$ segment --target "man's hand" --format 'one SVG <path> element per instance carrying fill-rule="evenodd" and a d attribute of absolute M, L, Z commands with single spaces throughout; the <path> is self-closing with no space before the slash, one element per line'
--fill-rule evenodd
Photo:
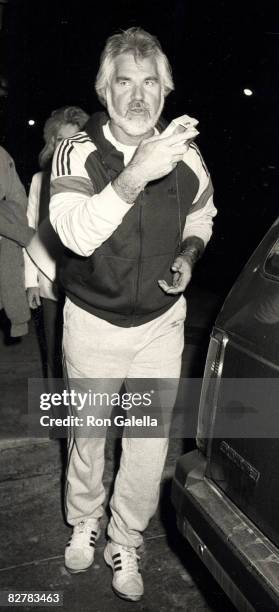
<path fill-rule="evenodd" d="M 143 140 L 139 145 L 131 161 L 115 180 L 112 184 L 112 186 L 121 199 L 125 201 L 129 204 L 133 204 L 139 194 L 145 187 L 148 182 L 158 179 L 170 173 L 175 167 L 178 162 L 182 160 L 189 146 L 185 142 L 185 134 L 178 133 L 165 137 L 161 135 L 152 136 L 151 138 Z"/>
<path fill-rule="evenodd" d="M 173 285 L 169 285 L 163 280 L 159 280 L 158 283 L 162 290 L 169 294 L 177 294 L 183 292 L 191 280 L 192 272 L 194 266 L 196 262 L 201 256 L 204 250 L 204 243 L 202 239 L 196 236 L 190 236 L 184 240 L 181 246 L 181 253 L 176 258 L 171 268 L 174 273 L 173 280 Z"/>
<path fill-rule="evenodd" d="M 166 281 L 162 280 L 158 280 L 158 284 L 165 293 L 175 295 L 184 292 L 187 286 L 191 279 L 192 273 L 192 267 L 185 255 L 179 255 L 175 260 L 171 268 L 174 273 L 173 280 L 173 285 L 168 285 Z"/>
<path fill-rule="evenodd" d="M 182 160 L 188 149 L 188 145 L 185 141 L 185 130 L 181 133 L 165 136 L 161 134 L 156 135 L 142 141 L 138 147 L 130 163 L 130 164 L 139 175 L 145 184 L 149 182 L 160 178 L 170 173 L 177 163 Z"/>
<path fill-rule="evenodd" d="M 27 294 L 27 299 L 29 306 L 31 309 L 35 309 L 41 305 L 41 301 L 39 291 L 39 287 L 35 286 L 37 287 L 31 287 L 27 288 L 26 292 Z"/>

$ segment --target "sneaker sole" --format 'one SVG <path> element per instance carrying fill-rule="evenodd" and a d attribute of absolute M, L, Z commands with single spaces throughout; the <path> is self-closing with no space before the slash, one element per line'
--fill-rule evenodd
<path fill-rule="evenodd" d="M 69 567 L 65 564 L 65 569 L 71 574 L 77 574 L 85 572 L 93 565 L 94 561 L 94 559 L 91 564 L 85 568 L 79 569 L 73 569 Z"/>
<path fill-rule="evenodd" d="M 142 595 L 128 595 L 119 591 L 115 588 L 113 584 L 112 585 L 112 589 L 113 591 L 118 597 L 127 601 L 135 601 L 133 602 L 139 601 L 142 597 Z M 107 551 L 105 547 L 104 554 L 104 559 L 107 566 L 113 571 L 113 563 L 111 559 L 111 558 L 107 552 Z"/>
<path fill-rule="evenodd" d="M 139 601 L 142 597 L 142 595 L 129 596 L 119 591 L 112 585 L 112 589 L 115 594 L 120 598 L 127 601 L 131 601 L 135 602 Z"/>

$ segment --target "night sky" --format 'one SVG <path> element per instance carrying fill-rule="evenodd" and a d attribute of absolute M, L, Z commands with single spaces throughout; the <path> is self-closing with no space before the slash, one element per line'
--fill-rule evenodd
<path fill-rule="evenodd" d="M 212 283 L 222 274 L 231 282 L 263 234 L 278 214 L 278 183 L 279 57 L 279 24 L 276 15 L 279 2 L 200 0 L 152 0 L 139 2 L 124 0 L 89 1 L 57 0 L 11 0 L 5 7 L 3 27 L 1 34 L 1 71 L 9 80 L 9 97 L 2 101 L 1 141 L 14 158 L 21 177 L 27 188 L 33 173 L 38 170 L 37 157 L 43 145 L 42 137 L 43 123 L 52 110 L 67 104 L 80 105 L 90 113 L 100 108 L 94 93 L 94 82 L 101 52 L 107 37 L 118 30 L 137 25 L 157 35 L 172 65 L 176 89 L 167 99 L 164 114 L 167 119 L 186 113 L 199 119 L 200 135 L 197 140 L 211 172 L 215 188 L 215 199 L 219 212 L 215 227 L 215 236 L 208 248 L 206 274 L 200 270 L 200 279 Z M 243 88 L 251 88 L 253 96 L 244 96 Z M 28 119 L 35 119 L 35 126 L 28 127 Z"/>

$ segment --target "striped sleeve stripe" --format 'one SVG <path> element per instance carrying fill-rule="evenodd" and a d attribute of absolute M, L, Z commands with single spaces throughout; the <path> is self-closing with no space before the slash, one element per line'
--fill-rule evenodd
<path fill-rule="evenodd" d="M 195 143 L 193 141 L 189 146 L 189 148 L 191 148 L 195 150 L 199 157 L 201 161 L 203 167 L 207 175 L 208 176 L 209 176 L 209 172 L 202 156 L 199 149 Z"/>
<path fill-rule="evenodd" d="M 54 179 L 51 184 L 51 197 L 59 193 L 72 192 L 84 194 L 88 197 L 94 196 L 94 191 L 93 186 L 91 180 L 83 177 L 63 176 L 64 177 Z"/>
<path fill-rule="evenodd" d="M 73 145 L 72 145 L 67 149 L 66 154 L 67 171 L 67 172 L 70 176 L 71 173 L 70 162 L 70 154 L 73 149 Z"/>
<path fill-rule="evenodd" d="M 59 149 L 57 154 L 56 165 L 57 176 L 65 175 L 66 173 L 71 174 L 70 161 L 70 154 L 73 150 L 73 146 L 68 140 L 64 140 Z"/>
<path fill-rule="evenodd" d="M 79 135 L 75 135 L 68 139 L 71 142 L 79 142 L 81 143 L 88 142 L 92 143 L 92 141 L 88 135 L 86 134 L 81 134 Z"/>
<path fill-rule="evenodd" d="M 64 156 L 65 148 L 69 146 L 68 142 L 67 141 L 63 141 L 60 146 L 57 155 L 56 164 L 56 168 L 57 176 L 59 176 L 65 174 L 64 167 Z"/>
<path fill-rule="evenodd" d="M 197 211 L 203 208 L 207 203 L 209 199 L 213 194 L 214 190 L 213 189 L 213 185 L 211 179 L 209 177 L 209 181 L 207 186 L 200 196 L 196 202 L 194 202 L 189 212 L 192 213 Z"/>

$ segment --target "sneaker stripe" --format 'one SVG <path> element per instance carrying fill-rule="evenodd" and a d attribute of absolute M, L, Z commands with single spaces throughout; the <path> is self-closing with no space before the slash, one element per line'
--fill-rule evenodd
<path fill-rule="evenodd" d="M 95 542 L 101 533 L 97 522 L 94 521 L 88 520 L 81 521 L 73 527 L 73 531 L 65 548 L 65 568 L 71 573 L 78 573 L 86 571 L 92 564 L 94 560 Z"/>
<path fill-rule="evenodd" d="M 131 547 L 131 550 L 127 550 L 124 546 L 113 544 L 109 542 L 106 547 L 104 553 L 104 557 L 107 564 L 111 567 L 113 572 L 112 587 L 113 591 L 119 596 L 127 601 L 139 601 L 143 595 L 144 589 L 142 579 L 138 565 L 139 557 L 136 552 L 136 549 Z M 116 547 L 118 547 L 119 552 L 115 552 Z"/>

